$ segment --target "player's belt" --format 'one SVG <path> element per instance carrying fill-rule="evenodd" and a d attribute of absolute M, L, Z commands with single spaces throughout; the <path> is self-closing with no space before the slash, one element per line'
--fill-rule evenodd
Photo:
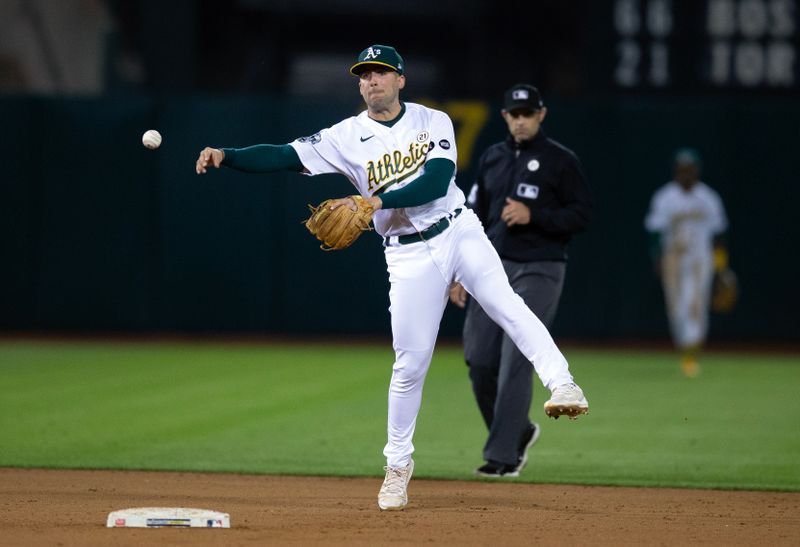
<path fill-rule="evenodd" d="M 421 232 L 416 232 L 412 234 L 397 236 L 384 237 L 384 246 L 398 245 L 405 245 L 427 240 L 432 239 L 446 230 L 450 225 L 452 220 L 459 216 L 462 211 L 461 207 L 452 212 Z"/>

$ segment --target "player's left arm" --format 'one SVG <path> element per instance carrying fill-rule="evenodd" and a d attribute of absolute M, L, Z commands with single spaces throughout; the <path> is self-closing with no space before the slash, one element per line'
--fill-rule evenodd
<path fill-rule="evenodd" d="M 383 193 L 380 197 L 382 208 L 402 208 L 419 206 L 428 203 L 445 196 L 456 169 L 456 162 L 457 156 L 453 124 L 449 117 L 441 111 L 431 111 L 429 132 L 431 136 L 431 145 L 424 166 L 424 173 L 402 188 Z"/>
<path fill-rule="evenodd" d="M 449 184 L 455 171 L 455 163 L 448 159 L 437 158 L 428 160 L 425 164 L 425 173 L 402 188 L 373 197 L 381 200 L 381 208 L 387 209 L 412 207 L 431 202 L 446 195 Z"/>
<path fill-rule="evenodd" d="M 725 209 L 721 199 L 718 194 L 712 192 L 710 201 L 712 206 L 711 209 L 712 213 L 711 226 L 714 233 L 713 239 L 714 259 L 714 268 L 717 272 L 728 269 L 729 264 L 727 237 L 728 221 Z"/>
<path fill-rule="evenodd" d="M 726 238 L 724 233 L 719 233 L 714 236 L 713 241 L 713 251 L 714 271 L 721 271 L 727 269 L 729 264 L 729 258 Z"/>

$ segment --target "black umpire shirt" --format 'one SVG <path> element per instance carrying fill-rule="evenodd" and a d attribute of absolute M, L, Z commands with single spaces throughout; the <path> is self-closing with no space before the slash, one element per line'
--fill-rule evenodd
<path fill-rule="evenodd" d="M 540 130 L 534 138 L 519 144 L 510 135 L 507 140 L 490 146 L 479 159 L 477 179 L 469 195 L 468 205 L 475 210 L 483 224 L 489 238 L 502 258 L 520 262 L 549 260 L 567 261 L 566 247 L 573 234 L 582 231 L 589 223 L 592 211 L 592 197 L 576 155 L 570 150 L 549 138 Z M 531 219 L 529 224 L 507 227 L 500 217 L 508 196 L 529 206 Z"/>

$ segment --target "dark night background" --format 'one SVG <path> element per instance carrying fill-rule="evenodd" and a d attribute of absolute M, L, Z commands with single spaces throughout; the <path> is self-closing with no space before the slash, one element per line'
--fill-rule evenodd
<path fill-rule="evenodd" d="M 322 253 L 300 224 L 308 204 L 352 190 L 342 177 L 250 176 L 223 170 L 198 179 L 192 168 L 201 147 L 290 142 L 363 109 L 349 67 L 360 50 L 376 42 L 394 45 L 407 61 L 405 99 L 439 107 L 453 117 L 459 143 L 459 186 L 468 189 L 479 152 L 506 134 L 499 112 L 502 92 L 523 80 L 539 87 L 549 108 L 545 131 L 578 153 L 597 202 L 591 229 L 572 240 L 565 292 L 553 332 L 556 337 L 591 341 L 668 340 L 660 287 L 651 270 L 643 220 L 652 192 L 670 178 L 670 156 L 678 146 L 698 147 L 704 159 L 703 179 L 720 192 L 730 217 L 731 265 L 739 276 L 742 298 L 732 313 L 712 317 L 711 341 L 796 342 L 800 334 L 797 291 L 792 290 L 800 265 L 791 247 L 797 241 L 795 148 L 800 136 L 798 5 L 796 0 L 550 0 L 525 2 L 257 0 L 222 1 L 0 0 L 0 114 L 5 165 L 0 185 L 0 328 L 7 332 L 147 332 L 388 335 L 387 280 L 378 238 L 367 235 L 343 253 Z M 318 304 L 327 299 L 352 302 L 352 313 L 335 321 Z M 150 127 L 163 132 L 165 144 L 155 153 L 142 148 L 139 136 Z M 449 306 L 442 325 L 442 336 L 459 337 L 462 315 Z"/>

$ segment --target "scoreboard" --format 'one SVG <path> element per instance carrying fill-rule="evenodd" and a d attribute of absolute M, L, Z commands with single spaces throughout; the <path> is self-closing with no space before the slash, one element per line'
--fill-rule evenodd
<path fill-rule="evenodd" d="M 721 90 L 800 92 L 800 42 L 798 29 L 800 0 L 606 0 L 592 4 L 590 54 L 607 60 L 591 66 L 592 80 L 617 91 L 624 90 L 706 91 Z M 600 43 L 607 44 L 601 53 L 598 49 Z M 604 19 L 606 24 L 598 25 L 598 18 Z"/>

